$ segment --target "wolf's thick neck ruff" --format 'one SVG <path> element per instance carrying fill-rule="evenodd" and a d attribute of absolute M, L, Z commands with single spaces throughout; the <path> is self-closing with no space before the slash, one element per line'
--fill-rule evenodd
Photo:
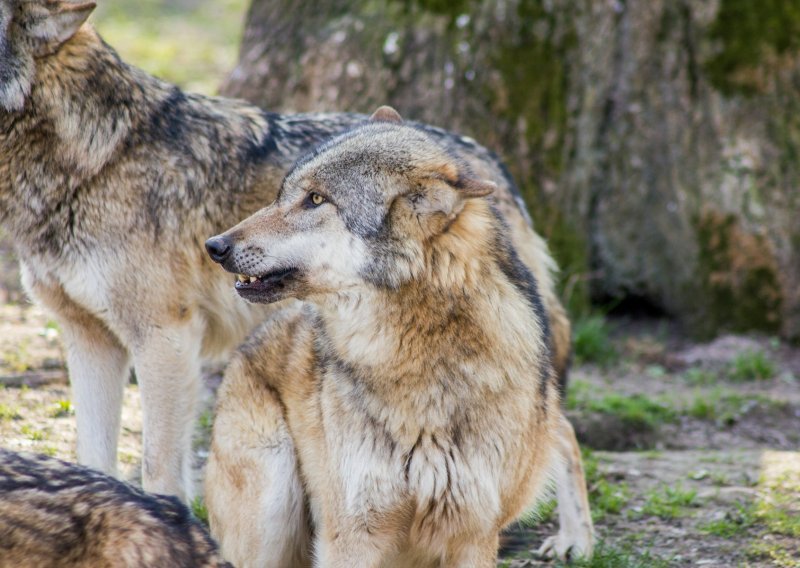
<path fill-rule="evenodd" d="M 547 340 L 547 324 L 539 307 L 533 304 L 526 289 L 509 277 L 506 256 L 511 250 L 501 222 L 484 199 L 466 202 L 464 209 L 443 233 L 432 238 L 415 264 L 413 277 L 397 289 L 381 288 L 329 296 L 318 304 L 322 334 L 321 354 L 336 354 L 338 364 L 347 365 L 350 376 L 358 376 L 378 398 L 384 388 L 396 395 L 398 388 L 425 405 L 424 393 L 429 385 L 438 393 L 445 384 L 448 392 L 457 393 L 463 405 L 476 393 L 486 394 L 515 388 L 514 381 L 522 376 L 529 383 L 525 372 L 504 373 L 497 371 L 511 366 L 519 369 L 532 368 L 549 359 Z M 551 380 L 549 368 L 542 374 L 542 395 L 547 396 Z M 527 350 L 508 348 L 510 336 L 526 342 Z"/>

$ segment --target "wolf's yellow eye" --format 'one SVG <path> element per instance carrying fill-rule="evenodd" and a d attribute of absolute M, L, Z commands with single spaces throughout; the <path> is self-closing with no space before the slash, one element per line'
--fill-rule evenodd
<path fill-rule="evenodd" d="M 318 206 L 322 204 L 325 200 L 325 198 L 321 195 L 315 192 L 311 192 L 309 196 L 311 202 L 314 206 Z"/>

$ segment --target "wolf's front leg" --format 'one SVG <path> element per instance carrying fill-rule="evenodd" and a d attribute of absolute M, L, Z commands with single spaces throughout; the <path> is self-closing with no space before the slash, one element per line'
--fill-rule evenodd
<path fill-rule="evenodd" d="M 129 354 L 116 337 L 98 320 L 87 313 L 78 318 L 58 317 L 65 346 L 73 399 L 76 410 L 77 432 L 77 454 L 79 463 L 115 476 L 117 469 L 117 451 L 124 387 L 129 375 Z"/>
<path fill-rule="evenodd" d="M 343 471 L 344 479 L 332 480 L 323 499 L 325 503 L 321 507 L 323 521 L 317 531 L 315 546 L 315 567 L 320 568 L 347 568 L 355 566 L 362 568 L 375 568 L 395 565 L 396 558 L 409 546 L 408 537 L 414 511 L 414 503 L 402 497 L 394 507 L 385 501 L 376 508 L 375 503 L 382 500 L 379 494 L 391 484 L 375 479 L 372 484 L 364 485 L 354 494 L 361 503 L 361 511 L 345 504 L 346 497 L 342 491 L 344 483 L 352 482 L 351 471 Z M 342 512 L 350 507 L 348 514 Z M 370 495 L 371 490 L 377 494 Z"/>
<path fill-rule="evenodd" d="M 371 534 L 364 530 L 354 531 L 350 530 L 341 523 L 337 526 L 335 522 L 331 522 L 332 530 L 328 531 L 323 530 L 316 543 L 315 550 L 315 568 L 348 568 L 356 566 L 363 568 L 376 568 L 388 564 L 387 559 L 392 548 L 392 543 L 387 544 L 379 535 Z"/>
<path fill-rule="evenodd" d="M 499 545 L 498 534 L 480 540 L 463 544 L 448 553 L 442 564 L 445 568 L 460 568 L 464 567 L 477 568 L 494 568 L 497 563 L 497 553 Z"/>
<path fill-rule="evenodd" d="M 558 436 L 558 446 L 560 461 L 556 479 L 556 488 L 559 518 L 559 533 L 553 537 L 549 537 L 538 551 L 540 555 L 548 557 L 557 557 L 563 560 L 580 557 L 591 557 L 594 545 L 594 534 L 579 446 L 572 427 L 566 417 L 562 416 L 559 423 Z"/>
<path fill-rule="evenodd" d="M 276 392 L 269 387 L 263 377 L 249 369 L 245 361 L 235 358 L 229 366 L 218 396 L 211 450 L 205 476 L 205 496 L 212 534 L 220 543 L 224 557 L 240 568 L 298 568 L 310 566 L 309 547 L 311 530 L 307 512 L 305 492 L 301 482 L 295 447 L 283 414 L 283 406 Z"/>
<path fill-rule="evenodd" d="M 199 319 L 190 318 L 187 322 L 153 326 L 147 336 L 133 348 L 134 367 L 140 388 L 143 417 L 143 439 L 142 484 L 145 490 L 156 493 L 175 495 L 187 502 L 193 498 L 193 478 L 191 445 L 197 409 L 198 394 L 201 386 L 201 372 L 200 351 L 203 329 Z"/>

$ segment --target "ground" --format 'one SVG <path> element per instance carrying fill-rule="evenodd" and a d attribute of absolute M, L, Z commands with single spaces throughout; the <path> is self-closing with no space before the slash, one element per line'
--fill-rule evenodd
<path fill-rule="evenodd" d="M 704 345 L 685 340 L 667 321 L 604 320 L 596 317 L 576 322 L 576 346 L 580 361 L 573 370 L 566 405 L 584 449 L 585 468 L 600 547 L 598 557 L 588 566 L 800 566 L 800 418 L 800 350 L 768 337 L 724 336 Z M 550 503 L 540 514 L 520 523 L 509 537 L 509 548 L 522 552 L 504 562 L 509 567 L 536 566 L 541 563 L 527 550 L 556 529 Z"/>
<path fill-rule="evenodd" d="M 565 404 L 581 440 L 599 544 L 597 557 L 585 566 L 623 568 L 661 566 L 800 566 L 800 350 L 769 337 L 724 336 L 706 345 L 689 342 L 668 321 L 601 318 L 596 315 L 576 321 L 576 359 Z M 19 275 L 9 239 L 0 234 L 0 447 L 36 451 L 74 461 L 75 423 L 58 327 L 42 310 L 27 303 L 19 285 Z M 246 0 L 143 0 L 139 2 L 105 0 L 92 18 L 103 35 L 127 60 L 190 89 L 211 94 L 234 62 Z M 519 567 L 544 565 L 531 551 L 557 530 L 552 502 L 546 502 L 507 532 L 500 566 Z M 141 451 L 141 416 L 137 386 L 131 383 L 126 390 L 119 458 L 122 477 L 138 483 Z M 198 419 L 195 448 L 199 473 L 205 460 L 212 417 L 213 392 L 219 383 L 219 370 L 207 371 L 205 406 Z M 200 502 L 194 509 L 202 516 Z"/>
<path fill-rule="evenodd" d="M 566 405 L 583 446 L 587 477 L 599 543 L 599 556 L 588 566 L 800 566 L 800 386 L 800 350 L 766 337 L 725 336 L 707 344 L 695 344 L 681 338 L 668 322 L 593 318 L 576 323 L 578 363 L 573 367 Z M 75 421 L 57 325 L 39 308 L 24 302 L 0 305 L 0 447 L 41 452 L 74 461 Z M 543 539 L 557 530 L 552 502 L 545 502 L 505 534 L 502 566 L 517 567 L 545 565 L 533 552 Z M 141 451 L 141 417 L 137 385 L 127 385 L 119 457 L 122 476 L 138 483 Z M 211 406 L 220 375 L 217 369 L 206 372 L 206 403 L 198 421 L 195 446 L 199 476 L 206 458 L 212 417 Z"/>

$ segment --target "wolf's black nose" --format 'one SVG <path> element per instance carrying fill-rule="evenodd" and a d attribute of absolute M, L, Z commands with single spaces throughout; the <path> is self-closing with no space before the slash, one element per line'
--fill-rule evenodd
<path fill-rule="evenodd" d="M 205 246 L 208 253 L 213 260 L 218 263 L 224 262 L 229 255 L 232 249 L 231 243 L 226 237 L 220 236 L 210 238 L 206 241 Z"/>

